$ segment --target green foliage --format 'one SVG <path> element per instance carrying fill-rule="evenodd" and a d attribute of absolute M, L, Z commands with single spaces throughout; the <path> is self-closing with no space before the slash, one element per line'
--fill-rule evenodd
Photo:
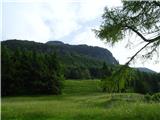
<path fill-rule="evenodd" d="M 67 67 L 65 70 L 65 78 L 68 79 L 87 79 L 91 78 L 90 72 L 88 68 L 82 67 Z"/>
<path fill-rule="evenodd" d="M 106 77 L 108 78 L 101 81 L 105 81 L 101 84 L 107 84 L 102 86 L 106 88 L 102 88 L 105 89 L 109 89 L 109 92 L 133 92 L 133 90 L 131 88 L 131 81 L 132 81 L 136 78 L 135 71 L 134 69 L 127 67 L 125 67 L 121 72 L 120 70 L 117 74 L 116 72 L 118 71 L 115 70 L 112 72 L 113 73 L 108 76 L 110 77 Z M 116 68 L 119 69 L 119 67 Z"/>
<path fill-rule="evenodd" d="M 152 100 L 156 102 L 160 102 L 160 93 L 156 93 L 152 95 Z"/>
<path fill-rule="evenodd" d="M 114 84 L 113 80 L 108 77 L 101 79 L 101 87 L 103 92 L 113 93 L 111 92 L 113 92 L 113 88 Z"/>
<path fill-rule="evenodd" d="M 2 61 L 1 65 L 2 69 L 1 68 L 2 74 L 2 96 L 13 95 L 35 94 L 60 94 L 61 92 L 62 85 L 63 75 L 61 71 L 61 67 L 55 54 L 47 54 L 39 53 L 35 51 L 24 50 L 16 49 L 13 51 L 10 49 L 4 46 L 2 46 L 2 58 L 1 56 Z"/>
<path fill-rule="evenodd" d="M 152 95 L 147 94 L 144 96 L 144 100 L 147 102 L 160 102 L 160 93 L 155 93 Z"/>
<path fill-rule="evenodd" d="M 112 71 L 110 67 L 109 69 L 109 67 L 104 61 L 102 68 L 101 73 L 102 71 L 102 78 L 105 78 L 111 75 Z"/>
<path fill-rule="evenodd" d="M 144 94 L 144 99 L 146 102 L 150 102 L 152 100 L 152 96 L 148 94 L 146 94 L 145 96 Z"/>
<path fill-rule="evenodd" d="M 148 31 L 153 30 L 154 32 L 158 30 L 159 30 L 159 27 L 158 23 L 159 25 L 160 11 L 160 5 L 157 4 L 160 4 L 160 2 L 156 1 L 130 1 L 132 2 L 123 1 L 123 10 L 127 12 L 128 17 L 130 17 L 129 23 L 136 28 L 142 29 L 142 31 L 147 32 L 148 29 Z"/>
<path fill-rule="evenodd" d="M 110 77 L 112 73 L 112 69 L 104 62 L 102 67 L 101 74 L 102 75 L 101 79 L 101 83 L 102 91 L 105 92 L 112 92 L 113 82 L 110 78 Z"/>
<path fill-rule="evenodd" d="M 124 16 L 122 12 L 121 14 L 121 11 L 117 9 L 115 9 L 109 10 L 106 6 L 105 11 L 105 12 L 102 17 L 104 20 L 104 21 L 100 27 L 100 30 L 95 30 L 96 34 L 99 38 L 104 39 L 108 42 L 112 44 L 116 43 L 117 42 L 123 38 L 124 36 L 122 29 L 123 29 L 123 24 L 122 20 L 124 20 Z"/>
<path fill-rule="evenodd" d="M 150 73 L 142 72 L 137 71 L 136 75 L 137 75 L 136 79 L 134 79 L 133 83 L 132 81 L 132 85 L 133 87 L 135 92 L 141 93 L 145 94 L 143 93 L 155 93 L 160 91 L 160 83 L 159 85 L 160 79 L 158 78 L 160 78 L 159 74 Z"/>
<path fill-rule="evenodd" d="M 23 51 L 30 51 L 35 52 L 33 51 L 43 54 L 50 54 L 54 52 L 56 52 L 58 56 L 58 58 L 57 58 L 62 65 L 63 67 L 64 77 L 67 79 L 87 79 L 92 78 L 94 79 L 103 77 L 105 73 L 103 72 L 102 67 L 105 60 L 106 65 L 111 67 L 119 63 L 116 60 L 108 50 L 106 49 L 101 48 L 97 47 L 93 47 L 85 45 L 70 45 L 61 43 L 61 44 L 52 44 L 49 42 L 45 44 L 33 42 L 31 41 L 9 40 L 8 40 L 2 42 L 2 46 L 5 46 L 13 51 L 14 51 L 17 49 L 19 49 Z M 52 42 L 54 43 L 54 41 L 50 41 Z"/>
<path fill-rule="evenodd" d="M 145 38 L 148 34 L 156 36 L 155 39 L 148 42 L 158 42 L 159 40 L 159 30 L 160 32 L 159 26 L 160 12 L 160 8 L 159 6 L 160 2 L 156 1 L 123 1 L 123 6 L 121 7 L 109 9 L 106 6 L 105 11 L 102 17 L 104 21 L 102 23 L 99 30 L 95 30 L 96 33 L 99 38 L 104 39 L 108 42 L 113 44 L 121 40 L 125 37 L 128 32 L 131 33 L 135 33 L 145 41 L 148 41 L 148 40 L 149 39 Z"/>
<path fill-rule="evenodd" d="M 149 93 L 155 93 L 160 91 L 160 77 L 158 73 L 153 73 L 141 72 L 135 69 L 129 67 L 125 67 L 122 69 L 121 70 L 118 68 L 122 68 L 121 66 L 116 68 L 119 69 L 119 72 L 116 71 L 118 70 L 113 71 L 111 75 L 103 79 L 102 80 L 101 86 L 103 91 L 110 92 L 129 92 L 144 93 L 142 94 Z"/>

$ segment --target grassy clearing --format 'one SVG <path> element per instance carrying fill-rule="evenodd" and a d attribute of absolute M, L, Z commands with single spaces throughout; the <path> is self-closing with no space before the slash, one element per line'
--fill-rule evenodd
<path fill-rule="evenodd" d="M 57 96 L 43 96 L 27 97 L 29 96 L 23 97 L 7 97 L 2 99 L 2 119 L 5 120 L 160 120 L 160 103 L 148 103 L 144 102 L 142 95 L 136 94 L 108 94 L 100 92 L 99 84 L 99 80 L 91 81 L 93 80 L 78 81 L 66 80 L 65 85 L 64 94 Z"/>

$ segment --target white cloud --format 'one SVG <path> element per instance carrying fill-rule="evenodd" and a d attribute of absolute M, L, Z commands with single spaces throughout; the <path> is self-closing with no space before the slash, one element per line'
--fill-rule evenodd
<path fill-rule="evenodd" d="M 119 0 L 111 0 L 113 1 L 105 0 L 82 0 L 80 3 L 80 10 L 79 12 L 80 16 L 79 14 L 80 19 L 85 20 L 83 21 L 94 19 L 101 16 L 102 15 L 104 11 L 104 7 L 107 7 L 105 6 L 110 7 L 119 6 L 121 5 L 121 1 Z"/>
<path fill-rule="evenodd" d="M 0 26 L 2 26 L 2 3 L 0 1 Z M 0 27 L 0 42 L 2 39 L 2 27 Z"/>
<path fill-rule="evenodd" d="M 68 35 L 74 31 L 78 30 L 82 27 L 85 29 L 85 26 L 80 25 L 82 24 L 80 23 L 84 23 L 88 21 L 91 21 L 97 18 L 101 17 L 104 8 L 107 4 L 110 6 L 114 6 L 116 2 L 112 3 L 108 2 L 108 0 L 86 0 L 74 0 L 76 1 L 71 0 L 63 1 L 65 0 L 61 0 L 52 2 L 50 1 L 45 3 L 46 7 L 49 10 L 44 12 L 46 13 L 46 12 L 51 14 L 48 16 L 53 16 L 51 17 L 46 17 L 49 26 L 53 34 L 52 38 L 55 39 L 60 39 L 63 37 Z M 118 6 L 120 3 L 121 2 L 118 0 L 115 0 L 120 2 L 117 2 Z"/>
<path fill-rule="evenodd" d="M 37 3 L 45 1 L 43 0 L 2 0 L 3 3 L 12 3 L 10 2 L 15 3 Z"/>
<path fill-rule="evenodd" d="M 61 38 L 66 36 L 73 32 L 82 28 L 83 27 L 85 30 L 85 26 L 82 26 L 81 24 L 94 19 L 100 17 L 103 11 L 105 5 L 114 5 L 114 3 L 106 2 L 109 0 L 100 0 L 102 1 L 96 0 L 65 0 L 67 1 L 61 0 L 56 1 L 46 0 L 48 1 L 40 0 L 7 0 L 3 0 L 3 39 L 17 38 L 18 39 L 30 39 L 42 42 L 46 41 L 50 39 L 54 40 L 55 39 L 61 39 Z"/>
<path fill-rule="evenodd" d="M 3 39 L 14 39 L 12 38 L 21 39 L 26 39 L 33 40 L 37 41 L 42 42 L 48 39 L 49 39 L 50 35 L 50 31 L 49 30 L 46 26 L 42 20 L 40 14 L 39 16 L 38 5 L 36 4 L 29 4 L 27 5 L 23 3 L 17 3 L 19 4 L 13 3 L 4 3 L 3 6 L 3 28 L 2 26 L 3 34 Z"/>
<path fill-rule="evenodd" d="M 52 38 L 55 39 L 59 39 L 63 37 L 80 28 L 81 27 L 77 22 L 76 14 L 73 8 L 71 10 L 71 8 L 70 4 L 65 2 L 58 1 L 56 2 L 51 4 L 47 3 L 42 7 L 46 8 L 45 13 L 43 15 L 47 25 L 50 29 L 52 33 Z M 50 15 L 46 16 L 46 14 L 47 13 Z"/>
<path fill-rule="evenodd" d="M 96 38 L 94 32 L 90 29 L 92 28 L 86 28 L 83 32 L 76 35 L 75 36 L 71 41 L 70 44 L 86 44 L 92 46 L 97 46 L 104 47 L 105 49 L 105 44 L 103 42 Z"/>

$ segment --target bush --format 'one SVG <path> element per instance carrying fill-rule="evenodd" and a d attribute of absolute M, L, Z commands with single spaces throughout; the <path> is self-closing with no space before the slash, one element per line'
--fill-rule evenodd
<path fill-rule="evenodd" d="M 152 100 L 155 102 L 160 102 L 160 93 L 154 93 L 156 94 L 152 95 Z"/>
<path fill-rule="evenodd" d="M 144 97 L 144 99 L 146 102 L 150 102 L 152 100 L 152 96 L 148 94 L 147 93 Z"/>

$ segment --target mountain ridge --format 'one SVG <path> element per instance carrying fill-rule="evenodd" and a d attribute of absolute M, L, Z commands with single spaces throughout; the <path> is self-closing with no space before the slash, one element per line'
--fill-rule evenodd
<path fill-rule="evenodd" d="M 151 73 L 157 73 L 157 72 L 148 68 L 144 67 L 139 67 L 135 68 L 142 72 Z"/>
<path fill-rule="evenodd" d="M 79 53 L 83 55 L 93 57 L 91 58 L 96 58 L 104 60 L 109 61 L 109 64 L 119 64 L 117 60 L 114 57 L 111 52 L 107 49 L 96 46 L 89 46 L 85 44 L 75 45 L 66 44 L 60 41 L 50 41 L 45 43 L 48 45 L 52 45 L 57 46 L 62 48 L 60 49 L 64 49 L 70 52 L 72 51 L 70 50 L 74 50 L 74 52 Z M 60 43 L 62 44 L 57 44 L 57 42 Z M 87 51 L 89 52 L 86 52 Z"/>
<path fill-rule="evenodd" d="M 94 63 L 96 67 L 97 66 L 99 65 L 102 66 L 99 63 L 105 62 L 105 58 L 102 57 L 103 56 L 105 56 L 105 52 L 109 54 L 108 55 L 107 57 L 111 56 L 112 59 L 109 61 L 115 60 L 114 61 L 113 64 L 118 64 L 118 63 L 110 51 L 104 48 L 103 48 L 96 46 L 89 46 L 85 44 L 75 45 L 73 45 L 67 44 L 57 40 L 53 41 L 49 41 L 45 43 L 41 43 L 33 41 L 23 40 L 12 39 L 10 40 L 1 41 L 2 46 L 5 45 L 10 48 L 16 48 L 31 49 L 29 50 L 34 49 L 38 50 L 38 52 L 44 52 L 42 51 L 48 52 L 55 51 L 57 52 L 58 50 L 58 54 L 60 54 L 62 60 L 60 61 L 66 62 L 62 59 L 64 58 L 65 60 L 68 59 L 67 61 L 71 61 L 74 63 L 72 64 L 77 64 L 78 66 L 78 63 L 75 63 L 72 57 L 75 57 L 76 59 L 76 61 L 80 62 L 81 60 L 81 55 L 83 56 L 83 62 L 88 61 Z M 104 51 L 104 53 L 102 52 L 101 57 L 98 56 L 95 56 L 91 54 L 84 54 L 85 51 L 82 51 L 83 48 L 89 48 L 85 50 L 90 50 L 94 49 L 98 50 L 100 49 Z M 158 73 L 157 72 L 148 68 L 144 67 L 138 67 L 134 68 L 137 69 L 142 72 L 154 73 Z M 81 54 L 78 54 L 77 56 L 77 52 L 80 52 Z M 72 63 L 68 62 L 69 64 L 68 66 L 70 66 L 70 64 Z M 34 48 L 29 46 L 32 46 L 33 44 Z M 100 55 L 100 53 L 98 53 L 96 54 Z M 99 57 L 99 59 L 95 58 L 98 57 Z M 110 63 L 112 64 L 110 61 L 109 63 L 110 65 Z M 75 49 L 74 50 L 74 51 L 71 50 Z M 86 66 L 86 64 L 83 65 Z"/>
<path fill-rule="evenodd" d="M 56 52 L 60 57 L 61 62 L 68 66 L 79 66 L 79 64 L 80 64 L 85 67 L 103 66 L 102 65 L 103 61 L 104 62 L 108 63 L 106 64 L 117 65 L 118 63 L 116 59 L 115 59 L 110 51 L 106 49 L 98 47 L 94 47 L 86 45 L 72 45 L 66 44 L 60 41 L 50 41 L 46 43 L 40 43 L 32 41 L 22 40 L 12 39 L 14 40 L 10 40 L 2 41 L 0 45 L 5 46 L 14 51 L 16 49 L 26 50 L 30 50 L 45 53 L 49 53 Z"/>

